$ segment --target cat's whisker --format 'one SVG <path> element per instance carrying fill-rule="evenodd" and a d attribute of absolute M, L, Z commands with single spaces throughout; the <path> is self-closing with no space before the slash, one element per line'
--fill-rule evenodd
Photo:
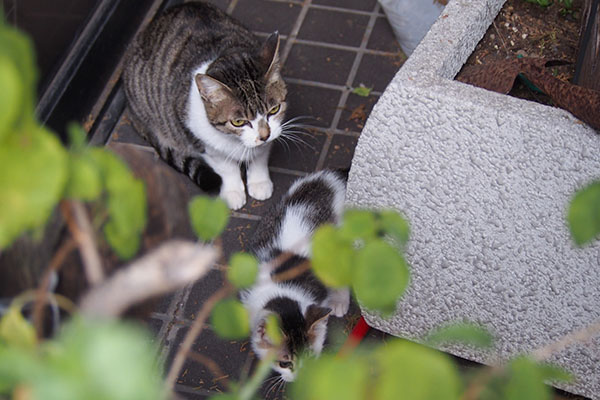
<path fill-rule="evenodd" d="M 288 136 L 280 136 L 281 140 L 282 138 L 282 143 L 287 143 L 289 140 L 289 143 L 292 143 L 297 149 L 301 151 L 302 150 L 302 146 L 295 140 Z"/>
<path fill-rule="evenodd" d="M 310 138 L 314 138 L 315 136 L 311 133 L 302 131 L 292 130 L 285 130 L 287 131 L 283 131 L 282 134 L 298 134 L 310 137 Z"/>
<path fill-rule="evenodd" d="M 314 146 L 313 145 L 298 137 L 294 135 L 289 134 L 287 135 L 282 135 L 282 137 L 289 140 L 294 143 L 301 144 L 306 147 L 313 149 L 311 150 L 316 150 Z"/>
<path fill-rule="evenodd" d="M 283 380 L 280 375 L 276 375 L 271 383 L 270 384 L 268 390 L 266 394 L 267 397 L 272 393 L 276 392 L 276 388 L 281 380 Z"/>
<path fill-rule="evenodd" d="M 299 123 L 295 123 L 291 124 L 287 124 L 280 126 L 283 128 L 294 128 L 313 129 L 317 129 L 320 127 L 309 124 Z"/>
<path fill-rule="evenodd" d="M 314 117 L 310 116 L 297 116 L 287 120 L 284 124 L 283 122 L 282 126 L 285 126 L 291 123 L 298 121 L 305 120 L 309 120 L 318 121 L 318 119 Z"/>

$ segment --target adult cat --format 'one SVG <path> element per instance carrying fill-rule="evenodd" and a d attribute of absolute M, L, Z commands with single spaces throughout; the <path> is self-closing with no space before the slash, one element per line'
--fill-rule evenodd
<path fill-rule="evenodd" d="M 321 353 L 326 336 L 329 314 L 341 317 L 348 312 L 350 298 L 348 289 L 328 289 L 306 268 L 310 254 L 310 242 L 316 229 L 326 223 L 338 224 L 343 211 L 346 177 L 343 172 L 324 170 L 300 179 L 293 184 L 277 206 L 260 221 L 251 250 L 260 261 L 259 275 L 256 283 L 241 295 L 242 300 L 249 312 L 251 327 L 251 341 L 254 352 L 262 359 L 270 350 L 276 352 L 277 358 L 272 368 L 279 373 L 284 381 L 294 381 L 298 367 L 298 357 L 305 350 L 317 355 Z M 284 339 L 281 346 L 272 344 L 265 330 L 268 315 L 275 315 L 279 320 Z"/>
<path fill-rule="evenodd" d="M 276 31 L 262 44 L 241 24 L 210 4 L 195 2 L 173 7 L 157 18 L 136 38 L 128 50 L 123 77 L 132 121 L 137 130 L 157 151 L 164 160 L 181 172 L 187 175 L 206 191 L 220 187 L 220 195 L 232 209 L 238 209 L 246 203 L 245 187 L 241 176 L 240 165 L 246 162 L 248 195 L 261 201 L 272 196 L 273 186 L 267 166 L 271 144 L 281 133 L 286 104 L 286 86 L 280 74 L 279 50 L 279 36 Z"/>

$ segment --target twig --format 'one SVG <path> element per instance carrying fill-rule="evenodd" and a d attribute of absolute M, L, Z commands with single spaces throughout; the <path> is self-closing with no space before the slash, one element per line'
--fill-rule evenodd
<path fill-rule="evenodd" d="M 534 351 L 529 355 L 536 361 L 542 361 L 548 358 L 552 355 L 561 351 L 573 344 L 587 342 L 600 333 L 600 320 L 598 322 L 566 335 L 559 340 L 551 343 Z"/>
<path fill-rule="evenodd" d="M 33 320 L 36 330 L 38 338 L 41 338 L 43 334 L 43 311 L 46 304 L 47 298 L 46 294 L 50 285 L 50 281 L 53 273 L 59 270 L 67 256 L 77 247 L 74 239 L 68 238 L 61 246 L 54 255 L 49 265 L 46 270 L 38 289 L 33 312 Z"/>
<path fill-rule="evenodd" d="M 279 273 L 272 276 L 272 280 L 275 282 L 281 282 L 290 280 L 299 276 L 312 268 L 311 264 L 309 260 L 307 260 L 289 269 Z"/>
<path fill-rule="evenodd" d="M 266 355 L 260 362 L 255 372 L 248 382 L 248 383 L 241 387 L 238 397 L 239 400 L 251 400 L 256 392 L 259 388 L 265 378 L 267 377 L 271 370 L 271 363 L 275 360 L 276 356 L 276 352 L 274 350 L 270 350 Z"/>
<path fill-rule="evenodd" d="M 577 331 L 569 333 L 560 339 L 538 349 L 530 353 L 530 357 L 535 361 L 540 362 L 546 360 L 554 354 L 559 352 L 571 345 L 578 343 L 583 343 L 590 340 L 600 333 L 600 321 L 585 327 Z M 476 400 L 481 392 L 492 378 L 500 374 L 505 370 L 505 366 L 494 366 L 487 369 L 478 376 L 468 387 L 461 398 L 463 400 Z"/>
<path fill-rule="evenodd" d="M 498 36 L 501 41 L 503 46 L 506 53 L 507 54 L 509 53 L 508 49 L 506 45 L 506 43 L 503 38 L 497 26 L 496 27 L 496 23 L 494 20 L 493 25 L 495 30 L 498 35 Z"/>
<path fill-rule="evenodd" d="M 232 293 L 232 286 L 226 285 L 213 294 L 210 298 L 206 300 L 188 332 L 187 333 L 175 357 L 168 374 L 165 383 L 167 391 L 172 392 L 177 377 L 194 342 L 203 329 L 205 322 L 209 316 L 215 304 L 219 301 Z"/>
<path fill-rule="evenodd" d="M 69 230 L 78 246 L 80 251 L 87 279 L 91 286 L 95 286 L 103 281 L 104 275 L 101 259 L 96 245 L 94 232 L 86 211 L 83 205 L 80 201 L 72 200 L 63 200 L 60 205 L 61 210 L 66 220 Z"/>
<path fill-rule="evenodd" d="M 117 316 L 132 305 L 153 297 L 175 290 L 196 280 L 208 272 L 218 256 L 218 251 L 212 247 L 199 245 L 193 242 L 175 241 L 165 243 L 155 250 L 116 273 L 109 279 L 86 294 L 81 302 L 81 312 L 87 315 L 109 317 Z"/>
<path fill-rule="evenodd" d="M 216 362 L 212 359 L 204 355 L 194 351 L 190 351 L 187 356 L 192 360 L 196 362 L 200 363 L 207 367 L 216 380 L 218 380 L 223 383 L 223 385 L 227 388 L 229 384 L 228 383 L 227 375 L 225 375 Z"/>

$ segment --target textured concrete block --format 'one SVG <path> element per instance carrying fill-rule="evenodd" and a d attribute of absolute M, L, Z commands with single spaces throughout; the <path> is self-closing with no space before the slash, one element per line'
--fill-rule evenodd
<path fill-rule="evenodd" d="M 480 323 L 493 331 L 497 341 L 493 351 L 478 351 L 458 346 L 443 348 L 451 353 L 483 363 L 495 363 L 519 353 L 526 353 L 559 339 L 573 331 L 600 320 L 600 243 L 576 249 L 570 238 L 565 218 L 568 203 L 577 189 L 600 177 L 600 135 L 566 111 L 490 92 L 452 80 L 481 38 L 503 4 L 503 0 L 453 0 L 387 88 L 368 119 L 357 146 L 350 174 L 347 197 L 349 205 L 367 207 L 392 207 L 403 212 L 411 222 L 412 234 L 407 253 L 412 269 L 412 283 L 391 320 L 367 313 L 367 319 L 370 324 L 388 333 L 417 340 L 444 322 L 469 320 Z M 577 375 L 577 382 L 561 388 L 600 400 L 600 338 L 586 344 L 572 346 L 549 359 Z"/>

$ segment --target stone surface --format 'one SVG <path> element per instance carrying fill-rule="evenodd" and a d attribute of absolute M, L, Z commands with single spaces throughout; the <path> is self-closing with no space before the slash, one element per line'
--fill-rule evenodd
<path fill-rule="evenodd" d="M 491 363 L 541 347 L 600 319 L 600 268 L 600 243 L 576 249 L 569 235 L 565 219 L 567 205 L 576 190 L 600 175 L 600 138 L 596 132 L 565 111 L 472 87 L 452 80 L 502 6 L 503 0 L 454 0 L 448 5 L 430 31 L 389 85 L 374 108 L 359 139 L 351 169 L 347 200 L 351 206 L 392 207 L 403 212 L 411 223 L 412 235 L 406 254 L 412 269 L 411 286 L 393 318 L 384 320 L 375 315 L 368 315 L 367 322 L 387 333 L 418 340 L 432 328 L 446 322 L 469 320 L 487 326 L 497 338 L 493 351 L 477 351 L 459 347 L 443 348 L 452 353 L 478 362 Z M 577 375 L 578 381 L 562 388 L 596 399 L 600 399 L 600 339 L 596 338 L 590 344 L 573 346 L 554 355 L 549 359 Z"/>

